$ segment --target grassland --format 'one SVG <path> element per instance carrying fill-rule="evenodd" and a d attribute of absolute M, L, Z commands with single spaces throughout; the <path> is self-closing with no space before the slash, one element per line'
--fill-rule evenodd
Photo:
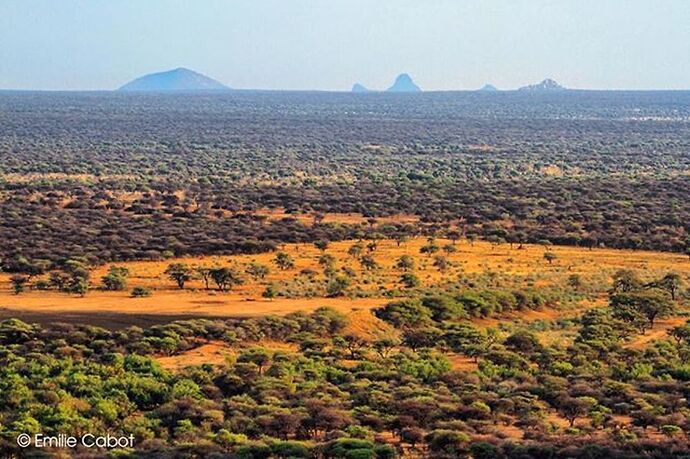
<path fill-rule="evenodd" d="M 604 302 L 611 274 L 620 269 L 633 269 L 645 278 L 659 277 L 669 271 L 677 272 L 687 279 L 690 275 L 690 258 L 679 254 L 607 249 L 589 249 L 573 247 L 526 245 L 521 248 L 507 244 L 497 245 L 482 241 L 473 242 L 459 241 L 455 244 L 456 251 L 445 255 L 451 266 L 443 272 L 433 266 L 432 257 L 419 253 L 428 240 L 416 238 L 399 245 L 393 240 L 381 240 L 372 255 L 380 267 L 370 272 L 363 269 L 347 251 L 356 241 L 333 242 L 323 253 L 312 244 L 288 244 L 282 249 L 295 259 L 295 268 L 281 271 L 273 265 L 274 253 L 253 255 L 189 257 L 158 262 L 148 261 L 117 263 L 129 270 L 128 289 L 119 293 L 93 289 L 84 297 L 49 291 L 32 290 L 19 295 L 13 294 L 8 274 L 0 274 L 0 317 L 16 317 L 47 323 L 58 321 L 83 322 L 114 328 L 132 325 L 149 325 L 188 317 L 245 317 L 313 310 L 322 306 L 330 306 L 343 312 L 371 309 L 390 301 L 391 296 L 404 296 L 408 294 L 399 284 L 400 271 L 395 266 L 396 260 L 403 255 L 412 255 L 416 264 L 414 272 L 420 279 L 424 288 L 442 287 L 459 279 L 517 287 L 562 288 L 573 273 L 579 275 L 588 293 L 575 304 L 553 304 L 553 311 L 529 311 L 530 320 L 547 320 Z M 182 291 L 163 272 L 172 261 L 205 266 L 234 266 L 242 272 L 247 264 L 254 262 L 270 266 L 271 272 L 260 282 L 245 275 L 245 283 L 226 293 L 206 289 L 199 278 L 189 282 Z M 315 289 L 302 295 L 295 285 L 304 282 L 303 270 L 310 270 L 320 277 L 319 257 L 325 253 L 335 257 L 337 267 L 350 267 L 358 273 L 348 291 L 348 297 L 324 298 Z M 292 295 L 271 300 L 261 297 L 267 284 L 282 285 Z M 140 286 L 153 289 L 152 297 L 130 298 L 129 289 Z M 111 265 L 102 265 L 91 272 L 92 283 L 97 284 Z M 543 258 L 547 250 L 557 257 L 550 263 Z M 496 319 L 486 319 L 478 321 L 488 325 L 496 323 Z M 452 245 L 452 241 L 439 239 L 437 245 Z"/>

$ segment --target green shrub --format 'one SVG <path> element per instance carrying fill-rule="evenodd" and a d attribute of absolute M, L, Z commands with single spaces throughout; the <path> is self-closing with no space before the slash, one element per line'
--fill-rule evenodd
<path fill-rule="evenodd" d="M 149 288 L 145 287 L 136 287 L 132 289 L 130 296 L 134 298 L 147 297 L 151 296 L 153 291 Z"/>

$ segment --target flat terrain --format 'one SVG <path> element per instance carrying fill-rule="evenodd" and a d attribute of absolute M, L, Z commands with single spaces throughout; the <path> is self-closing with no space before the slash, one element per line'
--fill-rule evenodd
<path fill-rule="evenodd" d="M 81 435 L 85 430 L 137 436 L 136 455 L 168 457 L 251 456 L 330 457 L 393 457 L 392 445 L 405 457 L 685 457 L 689 454 L 690 307 L 690 91 L 577 91 L 430 92 L 416 95 L 238 91 L 220 94 L 0 93 L 0 394 L 0 451 L 19 457 L 33 452 L 17 449 L 17 432 Z M 196 276 L 181 289 L 164 272 L 174 262 Z M 222 292 L 208 274 L 232 278 L 234 286 Z M 294 261 L 277 267 L 276 256 Z"/>
<path fill-rule="evenodd" d="M 592 300 L 581 302 L 582 309 L 598 303 L 598 296 L 603 299 L 611 274 L 622 268 L 638 270 L 643 277 L 659 277 L 669 271 L 678 272 L 687 279 L 690 274 L 690 258 L 679 254 L 607 249 L 588 249 L 571 247 L 527 245 L 520 249 L 506 244 L 494 245 L 480 240 L 471 244 L 463 240 L 455 244 L 456 251 L 445 255 L 452 265 L 443 273 L 433 266 L 433 257 L 421 254 L 419 249 L 427 243 L 426 238 L 417 238 L 398 245 L 395 241 L 382 240 L 371 254 L 380 267 L 366 272 L 347 251 L 356 241 L 333 242 L 323 253 L 311 244 L 287 244 L 283 250 L 295 259 L 295 269 L 278 270 L 272 261 L 276 253 L 253 255 L 191 257 L 158 262 L 143 261 L 113 264 L 127 267 L 130 273 L 127 290 L 120 292 L 107 292 L 94 288 L 84 297 L 49 291 L 31 291 L 18 295 L 12 293 L 8 274 L 0 274 L 0 317 L 17 317 L 30 321 L 49 323 L 57 321 L 90 323 L 111 328 L 118 328 L 134 324 L 142 326 L 195 317 L 245 317 L 313 310 L 322 306 L 329 306 L 341 311 L 367 310 L 392 300 L 386 293 L 396 289 L 398 297 L 405 294 L 399 284 L 400 270 L 394 267 L 397 258 L 406 254 L 414 258 L 416 266 L 412 271 L 419 277 L 424 287 L 443 286 L 462 277 L 472 279 L 499 276 L 502 283 L 515 286 L 554 287 L 565 285 L 570 274 L 580 274 L 584 285 L 589 285 Z M 242 273 L 249 262 L 269 265 L 271 272 L 259 282 L 244 274 L 245 283 L 226 293 L 205 289 L 202 280 L 192 280 L 181 290 L 163 273 L 172 261 L 203 266 L 233 266 Z M 334 256 L 336 268 L 349 267 L 358 273 L 349 291 L 358 293 L 356 297 L 323 298 L 318 289 L 319 282 L 325 282 L 317 259 L 324 253 Z M 268 284 L 281 286 L 292 293 L 289 298 L 280 297 L 270 300 L 263 298 L 262 293 Z M 315 288 L 308 295 L 299 292 L 306 279 L 303 270 L 313 270 Z M 129 289 L 142 285 L 153 289 L 152 297 L 130 298 Z M 91 281 L 96 287 L 111 264 L 99 267 L 92 272 Z M 533 313 L 533 320 L 555 318 L 559 313 Z M 551 264 L 544 259 L 545 250 L 554 253 L 556 258 Z M 452 245 L 451 241 L 439 239 L 434 242 L 439 246 Z M 486 319 L 487 325 L 495 324 L 495 320 Z"/>

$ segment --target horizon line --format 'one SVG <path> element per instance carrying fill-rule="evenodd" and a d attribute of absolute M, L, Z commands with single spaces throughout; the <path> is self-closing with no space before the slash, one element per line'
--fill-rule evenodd
<path fill-rule="evenodd" d="M 424 89 L 414 92 L 400 92 L 371 89 L 361 92 L 355 92 L 350 89 L 295 89 L 273 88 L 239 88 L 229 87 L 225 89 L 201 89 L 179 90 L 123 90 L 119 88 L 111 89 L 54 89 L 32 88 L 0 88 L 0 92 L 38 92 L 107 93 L 134 94 L 141 93 L 174 94 L 206 93 L 255 92 L 307 92 L 330 93 L 344 93 L 360 95 L 375 94 L 393 94 L 412 95 L 426 93 L 475 92 L 487 94 L 518 92 L 528 94 L 553 94 L 573 92 L 688 92 L 690 88 L 617 88 L 613 89 L 603 88 L 577 88 L 565 87 L 561 89 L 549 90 L 524 90 L 525 85 L 517 88 L 505 89 L 499 89 L 487 91 L 481 88 L 471 89 L 466 88 L 450 89 Z"/>

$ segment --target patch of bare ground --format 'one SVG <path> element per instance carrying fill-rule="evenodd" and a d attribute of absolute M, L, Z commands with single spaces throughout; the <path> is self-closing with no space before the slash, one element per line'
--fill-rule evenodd
<path fill-rule="evenodd" d="M 688 319 L 686 316 L 678 316 L 669 318 L 657 320 L 654 326 L 651 330 L 647 330 L 645 334 L 638 335 L 626 343 L 626 347 L 637 349 L 643 349 L 649 345 L 652 341 L 664 339 L 668 338 L 668 333 L 671 328 L 685 324 Z"/>
<path fill-rule="evenodd" d="M 347 334 L 353 334 L 367 341 L 372 342 L 384 338 L 395 338 L 399 336 L 399 331 L 389 324 L 374 316 L 370 310 L 353 309 L 348 315 L 349 322 L 342 333 Z"/>
<path fill-rule="evenodd" d="M 236 354 L 236 350 L 230 347 L 227 343 L 220 341 L 213 341 L 173 356 L 162 356 L 156 357 L 156 360 L 164 369 L 175 372 L 183 368 L 190 366 L 206 364 L 219 365 L 225 364 L 228 360 L 233 358 Z"/>
<path fill-rule="evenodd" d="M 252 343 L 245 343 L 241 346 L 234 346 L 222 341 L 211 341 L 198 346 L 178 354 L 170 356 L 159 356 L 154 359 L 164 368 L 170 371 L 176 372 L 187 367 L 192 366 L 208 364 L 213 365 L 224 365 L 233 361 L 242 350 L 254 347 L 261 347 L 275 352 L 292 353 L 299 351 L 297 344 L 269 340 Z"/>
<path fill-rule="evenodd" d="M 325 306 L 346 313 L 350 312 L 353 302 L 345 298 L 306 298 L 298 299 L 278 298 L 272 301 L 264 299 L 248 300 L 243 296 L 231 293 L 213 294 L 203 291 L 194 292 L 190 291 L 180 292 L 174 291 L 154 292 L 153 296 L 142 298 L 130 298 L 127 292 L 108 292 L 96 291 L 83 298 L 55 292 L 32 292 L 22 295 L 0 294 L 0 319 L 12 317 L 34 322 L 48 324 L 57 322 L 80 323 L 87 323 L 113 329 L 124 328 L 132 325 L 145 326 L 192 318 L 242 318 L 269 315 L 283 315 L 299 311 L 309 312 Z M 369 298 L 357 300 L 357 307 L 367 310 L 384 304 L 387 300 L 380 298 Z"/>
<path fill-rule="evenodd" d="M 286 218 L 292 218 L 306 224 L 318 222 L 323 223 L 332 223 L 355 224 L 367 223 L 371 220 L 379 224 L 402 223 L 415 223 L 420 220 L 417 216 L 409 214 L 398 214 L 390 216 L 378 217 L 371 219 L 359 213 L 331 213 L 325 214 L 293 213 L 289 213 L 282 209 L 272 209 L 264 208 L 253 212 L 254 214 L 266 217 L 270 220 L 278 220 Z"/>
<path fill-rule="evenodd" d="M 466 372 L 476 371 L 478 368 L 478 364 L 473 358 L 469 357 L 453 352 L 445 353 L 446 359 L 447 357 L 450 362 L 452 370 L 461 371 L 468 371 Z"/>

